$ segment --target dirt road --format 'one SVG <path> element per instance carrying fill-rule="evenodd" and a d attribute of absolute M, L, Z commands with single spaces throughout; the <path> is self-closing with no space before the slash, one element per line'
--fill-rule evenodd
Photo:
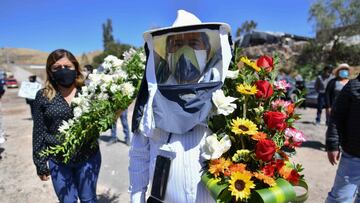
<path fill-rule="evenodd" d="M 9 203 L 25 202 L 32 203 L 39 203 L 58 202 L 52 188 L 51 181 L 45 182 L 40 181 L 35 172 L 35 168 L 32 162 L 31 134 L 32 128 L 32 120 L 30 120 L 30 111 L 24 99 L 17 97 L 17 89 L 8 90 L 2 100 L 1 99 L 4 124 L 7 136 L 7 140 L 0 150 L 2 158 L 0 161 L 0 202 Z M 305 168 L 304 174 L 310 187 L 310 196 L 307 202 L 314 203 L 318 203 L 323 202 L 332 184 L 336 169 L 328 163 L 324 149 L 324 141 L 325 125 L 314 126 L 313 122 L 315 114 L 315 109 L 299 110 L 304 116 L 297 125 L 303 131 L 309 140 L 298 150 L 298 154 L 295 160 L 302 163 Z M 129 196 L 127 192 L 128 182 L 128 175 L 127 171 L 128 161 L 128 147 L 122 143 L 116 143 L 109 146 L 107 142 L 110 133 L 106 132 L 101 136 L 100 141 L 102 156 L 102 166 L 99 179 L 98 190 L 98 194 L 99 202 L 129 202 Z M 119 138 L 122 139 L 122 132 L 119 126 L 118 131 Z"/>

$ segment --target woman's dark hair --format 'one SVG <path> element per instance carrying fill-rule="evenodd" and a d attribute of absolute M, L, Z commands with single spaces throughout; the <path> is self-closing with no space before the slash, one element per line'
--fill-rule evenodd
<path fill-rule="evenodd" d="M 84 80 L 81 69 L 79 63 L 76 58 L 70 51 L 63 49 L 58 49 L 50 53 L 47 59 L 46 68 L 47 78 L 45 83 L 44 94 L 49 100 L 53 99 L 56 93 L 55 88 L 57 88 L 56 84 L 53 82 L 52 75 L 51 67 L 59 60 L 65 57 L 75 66 L 75 69 L 77 73 L 77 76 L 75 81 L 75 85 L 76 87 L 80 87 L 84 84 Z"/>

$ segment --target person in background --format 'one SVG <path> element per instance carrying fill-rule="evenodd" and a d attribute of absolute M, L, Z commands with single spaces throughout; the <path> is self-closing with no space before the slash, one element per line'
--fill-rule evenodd
<path fill-rule="evenodd" d="M 5 81 L 4 83 L 5 73 L 2 78 L 1 76 L 0 79 L 0 144 L 3 144 L 5 141 L 5 132 L 3 128 L 2 110 L 2 103 L 1 99 L 5 92 Z"/>
<path fill-rule="evenodd" d="M 316 123 L 317 125 L 320 124 L 321 119 L 322 109 L 325 108 L 325 93 L 328 82 L 332 79 L 331 74 L 332 69 L 331 66 L 325 66 L 325 67 L 320 75 L 317 76 L 315 83 L 315 89 L 318 94 L 317 103 L 317 108 Z M 326 123 L 328 123 L 328 119 L 326 116 Z"/>
<path fill-rule="evenodd" d="M 73 110 L 70 105 L 72 100 L 79 91 L 84 82 L 84 78 L 78 62 L 72 53 L 63 49 L 59 49 L 54 51 L 47 57 L 46 70 L 47 77 L 44 88 L 38 91 L 34 102 L 33 117 L 33 159 L 39 178 L 43 181 L 48 181 L 51 174 L 53 186 L 57 196 L 60 202 L 77 202 L 79 198 L 82 203 L 93 203 L 97 202 L 96 195 L 96 188 L 98 175 L 100 170 L 101 158 L 98 142 L 85 143 L 71 159 L 67 164 L 63 163 L 63 158 L 61 155 L 57 156 L 42 156 L 40 153 L 47 148 L 61 143 L 57 138 L 58 131 L 63 122 L 73 118 Z"/>
<path fill-rule="evenodd" d="M 31 115 L 31 120 L 33 117 L 33 107 L 34 99 L 26 98 L 26 100 L 25 98 L 26 102 L 30 107 Z M 29 82 L 36 83 L 34 82 L 38 82 L 36 80 L 37 76 L 36 75 L 32 75 L 30 76 L 29 77 Z"/>
<path fill-rule="evenodd" d="M 359 123 L 360 119 L 360 75 L 358 75 L 356 79 L 349 81 L 340 92 L 332 107 L 329 123 L 326 136 L 326 148 L 329 161 L 332 165 L 336 165 L 340 158 L 340 160 L 333 186 L 326 199 L 326 203 L 341 203 L 360 202 L 360 195 L 359 191 L 360 181 L 360 127 Z M 356 198 L 354 202 L 354 197 Z"/>
<path fill-rule="evenodd" d="M 128 115 L 128 111 L 126 108 L 122 113 L 121 111 L 120 118 L 123 129 L 124 137 L 124 141 L 128 146 L 130 142 L 130 133 L 127 116 Z M 115 122 L 112 126 L 111 131 L 111 138 L 109 142 L 110 144 L 115 143 L 119 140 L 117 136 L 117 118 Z"/>
<path fill-rule="evenodd" d="M 331 107 L 334 103 L 340 92 L 344 86 L 348 83 L 350 75 L 352 70 L 350 66 L 348 64 L 344 63 L 339 65 L 336 69 L 334 69 L 333 73 L 336 77 L 331 80 L 330 80 L 326 88 L 325 95 L 325 105 L 326 109 L 327 117 L 330 116 Z"/>
<path fill-rule="evenodd" d="M 88 78 L 89 74 L 90 74 L 92 73 L 94 69 L 92 65 L 87 64 L 87 65 L 84 66 L 84 71 L 85 81 L 85 85 L 88 86 L 90 82 Z"/>

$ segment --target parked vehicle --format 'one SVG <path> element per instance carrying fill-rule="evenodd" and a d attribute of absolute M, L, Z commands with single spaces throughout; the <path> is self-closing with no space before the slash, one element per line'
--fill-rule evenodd
<path fill-rule="evenodd" d="M 306 107 L 310 107 L 315 108 L 317 107 L 317 102 L 318 94 L 315 89 L 315 80 L 314 80 L 307 82 L 306 85 L 305 84 L 307 92 L 305 98 L 305 103 Z"/>
<path fill-rule="evenodd" d="M 18 83 L 16 79 L 14 78 L 8 78 L 5 83 L 7 88 L 18 88 Z"/>

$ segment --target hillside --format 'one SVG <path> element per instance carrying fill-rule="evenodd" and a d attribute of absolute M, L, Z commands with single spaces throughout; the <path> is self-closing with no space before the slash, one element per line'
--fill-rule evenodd
<path fill-rule="evenodd" d="M 10 63 L 21 64 L 31 65 L 32 64 L 45 64 L 49 53 L 37 50 L 26 48 L 4 48 L 0 49 L 0 64 L 5 63 L 7 62 L 7 58 Z M 85 58 L 82 53 L 81 55 L 77 55 L 76 57 L 82 65 L 92 62 L 93 58 L 97 55 L 101 53 L 101 52 L 102 51 L 98 50 L 97 51 L 93 51 L 85 53 Z"/>

